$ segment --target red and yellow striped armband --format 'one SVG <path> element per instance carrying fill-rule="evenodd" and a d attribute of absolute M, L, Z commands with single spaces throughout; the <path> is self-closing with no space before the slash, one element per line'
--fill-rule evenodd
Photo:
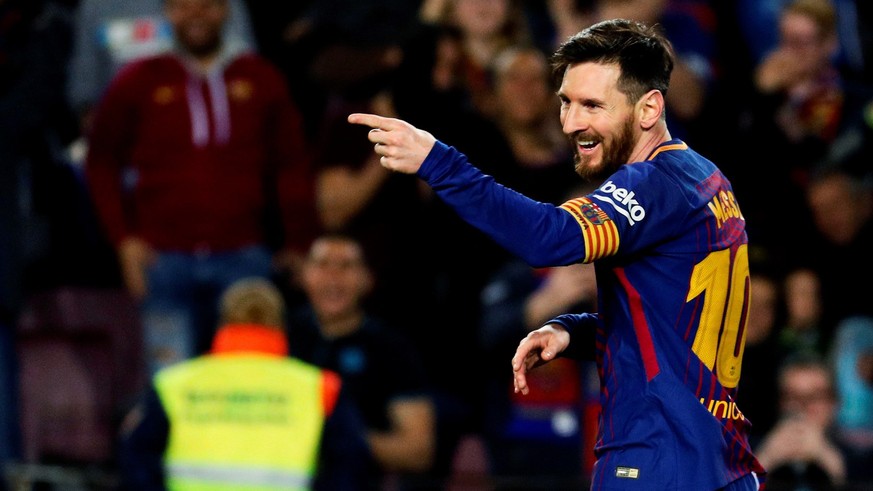
<path fill-rule="evenodd" d="M 615 222 L 596 204 L 586 197 L 580 197 L 569 200 L 559 207 L 569 212 L 573 216 L 580 226 L 583 236 L 585 248 L 585 262 L 591 262 L 601 258 L 611 256 L 617 252 L 620 240 Z"/>

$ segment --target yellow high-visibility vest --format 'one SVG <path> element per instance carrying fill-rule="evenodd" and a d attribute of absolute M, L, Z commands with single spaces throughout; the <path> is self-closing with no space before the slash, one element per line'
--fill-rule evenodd
<path fill-rule="evenodd" d="M 250 353 L 241 354 L 204 356 L 164 369 L 155 376 L 155 385 L 170 423 L 169 439 L 164 458 L 168 489 L 172 491 L 243 491 L 310 490 L 317 465 L 319 446 L 325 419 L 324 387 L 326 376 L 319 368 L 292 358 Z"/>

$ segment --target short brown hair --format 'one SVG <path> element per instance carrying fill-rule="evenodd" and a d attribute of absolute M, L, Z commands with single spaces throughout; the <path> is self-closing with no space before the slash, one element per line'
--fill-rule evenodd
<path fill-rule="evenodd" d="M 236 281 L 225 290 L 220 301 L 221 324 L 254 324 L 278 328 L 284 327 L 285 303 L 281 293 L 270 279 L 252 277 Z"/>
<path fill-rule="evenodd" d="M 820 38 L 824 39 L 836 33 L 837 19 L 836 11 L 832 3 L 828 0 L 795 0 L 784 7 L 783 13 L 793 13 L 808 17 L 814 21 L 819 31 Z"/>

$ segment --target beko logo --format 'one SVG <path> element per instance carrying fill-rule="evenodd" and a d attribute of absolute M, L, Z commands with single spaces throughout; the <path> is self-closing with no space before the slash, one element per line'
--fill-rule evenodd
<path fill-rule="evenodd" d="M 610 204 L 619 213 L 627 218 L 631 226 L 645 218 L 646 211 L 635 198 L 635 193 L 624 188 L 617 187 L 612 181 L 608 181 L 597 190 L 607 195 L 593 194 L 593 197 Z"/>

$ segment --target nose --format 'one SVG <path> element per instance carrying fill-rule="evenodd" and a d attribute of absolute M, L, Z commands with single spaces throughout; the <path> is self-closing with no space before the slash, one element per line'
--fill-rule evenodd
<path fill-rule="evenodd" d="M 578 104 L 572 103 L 562 106 L 561 115 L 562 130 L 567 135 L 571 135 L 577 132 L 586 130 L 588 126 L 588 122 L 584 112 Z"/>

